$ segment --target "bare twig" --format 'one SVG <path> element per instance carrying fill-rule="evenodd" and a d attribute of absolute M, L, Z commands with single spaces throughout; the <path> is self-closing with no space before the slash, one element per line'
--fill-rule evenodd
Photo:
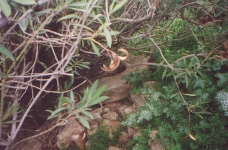
<path fill-rule="evenodd" d="M 10 143 L 14 140 L 22 125 L 29 112 L 39 98 L 42 93 L 47 87 L 54 78 L 55 80 L 56 75 L 51 75 L 49 78 L 42 87 L 32 101 L 23 115 L 19 124 L 17 127 L 16 131 L 13 133 L 12 134 L 9 139 Z M 78 35 L 79 35 L 76 41 L 74 42 L 72 47 L 71 48 L 62 60 L 60 60 L 58 65 L 56 67 L 54 73 L 59 72 L 59 73 L 63 72 L 65 68 L 68 64 L 71 59 L 74 55 L 75 52 L 78 47 L 79 42 L 80 43 L 82 31 L 83 31 L 83 27 L 79 27 L 81 28 L 80 29 Z M 92 0 L 91 0 L 86 8 L 86 12 L 83 17 L 82 20 L 82 26 L 85 24 L 86 20 L 87 19 L 90 12 L 96 3 L 98 1 L 96 0 L 92 3 Z M 62 8 L 57 11 L 60 11 L 65 7 L 63 6 Z M 53 16 L 52 14 L 51 16 Z M 47 19 L 48 21 L 48 18 Z"/>
<path fill-rule="evenodd" d="M 160 53 L 160 54 L 165 62 L 166 62 L 170 69 L 175 70 L 172 66 L 166 59 L 163 54 L 162 51 L 155 41 L 151 38 L 149 38 L 154 44 L 158 49 Z"/>
<path fill-rule="evenodd" d="M 33 6 L 31 7 L 33 8 L 28 9 L 14 24 L 3 36 L 0 40 L 0 43 L 2 43 L 4 39 L 8 36 L 8 34 L 12 32 L 12 31 L 16 26 L 17 25 L 27 16 L 32 12 L 33 12 L 36 7 L 46 3 L 50 1 L 51 0 L 40 0 Z"/>

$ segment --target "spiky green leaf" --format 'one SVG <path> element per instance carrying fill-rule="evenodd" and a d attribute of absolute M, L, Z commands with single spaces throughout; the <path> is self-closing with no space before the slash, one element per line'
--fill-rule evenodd
<path fill-rule="evenodd" d="M 32 5 L 36 4 L 36 1 L 34 0 L 11 0 L 13 1 L 20 4 L 25 5 Z"/>
<path fill-rule="evenodd" d="M 98 104 L 104 101 L 105 100 L 106 100 L 110 97 L 104 96 L 102 96 L 94 100 L 90 103 L 89 102 L 88 107 Z"/>
<path fill-rule="evenodd" d="M 82 2 L 74 2 L 68 5 L 68 6 L 73 7 L 86 7 L 88 4 L 88 2 L 80 1 Z"/>
<path fill-rule="evenodd" d="M 100 56 L 99 49 L 94 43 L 95 42 L 91 41 L 91 44 L 94 51 L 98 56 Z"/>
<path fill-rule="evenodd" d="M 67 15 L 66 15 L 57 20 L 57 22 L 62 21 L 60 20 L 65 20 L 75 18 L 80 18 L 78 15 L 74 14 L 69 14 Z"/>
<path fill-rule="evenodd" d="M 121 2 L 117 3 L 113 9 L 112 10 L 110 14 L 114 13 L 115 12 L 124 6 L 124 4 L 129 0 L 122 0 Z"/>
<path fill-rule="evenodd" d="M 92 120 L 93 118 L 93 117 L 91 113 L 87 111 L 83 110 L 80 112 L 87 116 L 91 118 Z"/>
<path fill-rule="evenodd" d="M 65 107 L 61 107 L 63 108 L 59 108 L 52 112 L 50 116 L 49 115 L 48 120 L 52 118 L 54 117 L 52 116 L 55 116 L 62 111 L 66 109 Z"/>
<path fill-rule="evenodd" d="M 107 43 L 107 44 L 111 49 L 112 43 L 111 33 L 109 31 L 105 26 L 104 28 L 104 32 Z"/>
<path fill-rule="evenodd" d="M 97 99 L 105 90 L 107 87 L 107 85 L 104 85 L 100 87 L 93 96 L 93 99 Z"/>
<path fill-rule="evenodd" d="M 87 128 L 89 129 L 90 127 L 88 122 L 84 117 L 80 116 L 78 116 L 78 118 L 79 122 Z"/>
<path fill-rule="evenodd" d="M 165 76 L 166 76 L 167 68 L 168 67 L 166 67 L 163 72 L 162 75 L 162 82 Z"/>
<path fill-rule="evenodd" d="M 70 100 L 74 100 L 75 99 L 73 91 L 70 91 Z"/>
<path fill-rule="evenodd" d="M 2 45 L 0 45 L 0 53 L 1 53 L 7 57 L 14 61 L 14 57 L 13 56 L 7 48 Z"/>
<path fill-rule="evenodd" d="M 23 18 L 20 22 L 19 25 L 21 29 L 21 30 L 26 31 L 27 27 L 28 27 L 29 21 L 27 17 Z"/>
<path fill-rule="evenodd" d="M 0 10 L 2 10 L 2 11 L 6 17 L 9 17 L 11 14 L 11 10 L 10 6 L 6 0 L 0 0 Z"/>

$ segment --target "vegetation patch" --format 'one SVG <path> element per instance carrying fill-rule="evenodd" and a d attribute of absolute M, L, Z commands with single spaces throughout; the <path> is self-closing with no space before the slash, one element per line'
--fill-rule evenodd
<path fill-rule="evenodd" d="M 112 131 L 112 137 L 110 137 L 110 134 L 107 126 L 103 125 L 99 125 L 95 133 L 91 135 L 88 136 L 89 144 L 88 142 L 87 149 L 90 150 L 106 150 L 111 146 L 119 145 L 118 144 L 119 138 L 123 129 L 122 127 L 117 128 L 113 133 Z"/>

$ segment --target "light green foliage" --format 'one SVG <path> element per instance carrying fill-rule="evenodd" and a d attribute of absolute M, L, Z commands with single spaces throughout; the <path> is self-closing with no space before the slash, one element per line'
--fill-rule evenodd
<path fill-rule="evenodd" d="M 123 7 L 124 4 L 127 2 L 127 0 L 122 0 L 116 4 L 116 5 L 114 6 L 115 3 L 115 1 L 113 1 L 109 8 L 111 9 L 109 10 L 111 15 L 111 14 L 117 11 L 118 10 Z M 113 7 L 114 6 L 114 7 Z"/>
<path fill-rule="evenodd" d="M 228 92 L 223 91 L 219 91 L 216 95 L 216 99 L 218 102 L 221 108 L 224 112 L 225 115 L 228 116 Z"/>
<path fill-rule="evenodd" d="M 221 88 L 222 87 L 226 88 L 225 87 L 227 86 L 228 80 L 228 73 L 218 73 L 215 75 L 218 79 L 217 86 Z"/>
<path fill-rule="evenodd" d="M 180 82 L 185 84 L 186 86 L 187 89 L 188 87 L 188 86 L 191 81 L 191 80 L 195 80 L 198 79 L 198 75 L 202 75 L 202 73 L 200 71 L 201 66 L 199 65 L 201 65 L 199 59 L 195 56 L 192 57 L 188 60 L 184 59 L 180 61 L 175 61 L 175 65 L 176 71 L 173 73 L 175 74 L 174 77 Z M 170 75 L 169 73 L 168 76 Z"/>
<path fill-rule="evenodd" d="M 26 30 L 28 27 L 29 23 L 29 19 L 31 19 L 31 16 L 26 16 L 28 17 L 23 18 L 19 24 L 20 27 L 22 31 L 26 31 Z"/>
<path fill-rule="evenodd" d="M 131 127 L 136 126 L 140 126 L 143 130 L 147 124 L 151 124 L 153 128 L 158 129 L 157 138 L 163 144 L 165 149 L 169 150 L 186 149 L 205 149 L 209 150 L 216 149 L 226 149 L 228 145 L 227 142 L 228 135 L 227 124 L 228 101 L 227 86 L 228 82 L 227 63 L 226 59 L 217 60 L 211 57 L 192 55 L 204 52 L 210 52 L 217 46 L 212 44 L 215 40 L 224 40 L 224 31 L 220 26 L 205 26 L 201 28 L 193 25 L 189 26 L 185 20 L 179 18 L 172 21 L 166 33 L 163 33 L 162 39 L 166 44 L 161 46 L 165 58 L 173 66 L 175 70 L 171 70 L 168 68 L 154 66 L 152 69 L 151 79 L 156 81 L 156 85 L 155 89 L 145 88 L 136 88 L 137 92 L 147 96 L 147 100 L 144 106 L 140 107 L 139 110 L 127 116 L 126 120 L 122 121 L 122 125 Z M 153 55 L 155 62 L 160 63 L 164 61 L 159 52 L 155 51 Z M 139 79 L 134 76 L 130 75 L 124 78 L 136 84 Z M 140 140 L 131 139 L 137 149 Z M 161 27 L 167 27 L 167 24 L 160 23 Z M 156 40 L 162 40 L 159 36 Z"/>
<path fill-rule="evenodd" d="M 60 115 L 61 116 L 63 117 L 62 119 L 65 120 L 69 117 L 71 116 L 75 116 L 78 118 L 79 122 L 83 124 L 85 127 L 90 128 L 89 124 L 85 117 L 83 116 L 89 116 L 87 117 L 93 118 L 92 114 L 89 111 L 91 106 L 98 104 L 108 98 L 107 96 L 101 96 L 101 94 L 105 91 L 106 87 L 107 86 L 101 86 L 101 87 L 97 89 L 98 81 L 97 79 L 92 85 L 91 87 L 86 89 L 84 93 L 84 95 L 80 100 L 80 102 L 76 103 L 76 102 L 73 91 L 69 92 L 67 97 L 64 97 L 64 94 L 61 94 L 58 100 L 58 104 L 56 108 L 57 109 L 53 111 L 51 110 L 46 110 L 52 114 L 47 118 L 50 119 L 51 119 Z M 67 114 L 67 117 L 64 117 L 64 114 Z"/>
<path fill-rule="evenodd" d="M 190 31 L 189 27 L 185 21 L 179 18 L 176 18 L 176 19 L 165 22 L 160 24 L 161 25 L 157 27 L 158 29 L 157 33 L 155 30 L 156 35 L 157 34 L 162 36 L 156 36 L 156 40 L 162 40 L 165 44 L 161 46 L 165 57 L 168 61 L 172 62 L 183 56 L 183 53 L 189 52 L 192 53 L 203 50 L 198 50 L 198 47 L 199 45 L 197 41 L 194 37 L 192 33 Z M 158 51 L 155 51 L 153 57 L 156 61 L 161 62 L 161 57 Z M 166 31 L 165 31 L 161 33 L 160 30 L 164 28 L 167 28 Z"/>
<path fill-rule="evenodd" d="M 148 140 L 151 130 L 151 125 L 149 124 L 145 125 L 142 125 L 143 128 L 139 131 L 143 134 L 139 136 L 135 136 L 131 141 L 129 141 L 126 145 L 127 150 L 148 150 L 150 149 L 148 145 Z"/>
<path fill-rule="evenodd" d="M 4 55 L 12 60 L 14 60 L 14 57 L 13 56 L 7 48 L 2 45 L 0 45 L 0 53 Z"/>
<path fill-rule="evenodd" d="M 8 120 L 8 118 L 9 120 L 11 116 L 12 117 L 14 113 L 18 111 L 20 107 L 19 106 L 18 104 L 14 106 L 12 104 L 8 103 L 7 108 L 6 108 L 4 113 L 3 114 L 3 119 L 2 117 L 3 124 L 6 124 L 12 122 Z"/>
<path fill-rule="evenodd" d="M 148 94 L 147 92 L 151 93 L 150 94 L 150 98 L 149 96 L 148 101 L 150 101 L 150 104 L 149 102 L 145 104 L 145 106 L 140 107 L 139 111 L 138 111 L 134 113 L 129 114 L 126 120 L 122 121 L 122 125 L 127 126 L 131 126 L 131 127 L 135 125 L 143 122 L 144 121 L 149 121 L 155 116 L 160 116 L 163 110 L 161 110 L 158 104 L 160 103 L 159 100 L 160 102 L 159 98 L 161 94 L 160 92 L 152 91 L 154 90 L 144 89 L 145 90 L 141 92 L 144 94 Z"/>
<path fill-rule="evenodd" d="M 148 88 L 141 90 L 143 94 L 149 95 L 145 106 L 140 107 L 138 111 L 132 114 L 128 115 L 127 119 L 122 122 L 122 125 L 127 126 L 135 126 L 135 125 L 143 127 L 143 125 L 147 124 L 151 124 L 153 127 L 158 129 L 157 138 L 161 140 L 164 145 L 168 145 L 167 149 L 204 149 L 207 147 L 210 149 L 216 148 L 220 149 L 226 147 L 226 140 L 228 137 L 228 132 L 225 128 L 227 125 L 226 120 L 223 115 L 217 113 L 221 111 L 219 111 L 217 107 L 209 108 L 208 105 L 216 105 L 213 101 L 213 96 L 215 91 L 211 90 L 215 84 L 211 84 L 210 80 L 203 79 L 193 81 L 194 83 L 190 85 L 195 85 L 195 86 L 192 92 L 193 94 L 195 90 L 196 97 L 185 96 L 187 104 L 183 102 L 180 96 L 173 94 L 178 92 L 176 88 L 174 83 L 167 86 L 157 87 L 157 89 L 160 89 L 160 92 Z M 190 108 L 193 113 L 190 114 L 191 124 L 189 128 L 188 124 L 189 118 L 186 108 L 186 104 Z M 187 136 L 189 129 L 195 137 L 196 141 L 191 140 L 190 138 L 183 138 Z M 211 112 L 213 112 L 213 114 L 206 111 L 207 109 Z M 199 95 L 203 93 L 205 95 Z M 222 106 L 225 106 L 224 102 Z"/>
<path fill-rule="evenodd" d="M 176 31 L 174 32 L 178 31 L 176 32 L 183 31 L 185 29 L 186 29 L 187 26 L 186 25 L 185 21 L 179 18 L 177 18 L 173 20 L 169 27 L 169 29 L 172 31 Z"/>
<path fill-rule="evenodd" d="M 11 14 L 11 8 L 9 4 L 6 0 L 1 0 L 0 3 L 0 10 L 2 10 L 6 17 L 9 17 Z M 12 2 L 15 2 L 19 4 L 26 5 L 31 5 L 36 4 L 35 0 L 12 0 Z"/>

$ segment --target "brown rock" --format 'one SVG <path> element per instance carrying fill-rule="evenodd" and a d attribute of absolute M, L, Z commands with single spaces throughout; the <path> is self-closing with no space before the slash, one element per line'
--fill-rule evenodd
<path fill-rule="evenodd" d="M 104 119 L 104 122 L 103 120 L 102 125 L 107 126 L 107 130 L 109 131 L 109 136 L 112 137 L 113 137 L 112 132 L 116 131 L 118 127 L 119 129 L 120 125 L 120 122 L 118 121 L 116 121 Z"/>
<path fill-rule="evenodd" d="M 153 89 L 155 84 L 155 81 L 148 81 L 144 83 L 144 87 L 148 86 L 149 88 Z"/>
<path fill-rule="evenodd" d="M 127 128 L 128 135 L 130 138 L 134 137 L 134 136 L 137 131 L 132 128 L 128 127 Z"/>
<path fill-rule="evenodd" d="M 89 127 L 91 128 L 87 130 L 88 135 L 92 135 L 92 134 L 96 133 L 96 131 L 99 125 L 98 124 L 94 124 Z"/>
<path fill-rule="evenodd" d="M 116 101 L 117 102 L 114 102 L 108 103 L 103 106 L 106 108 L 111 108 L 109 109 L 115 108 L 121 106 L 121 103 Z"/>
<path fill-rule="evenodd" d="M 110 108 L 106 108 L 108 107 L 104 108 L 104 114 L 110 111 Z"/>
<path fill-rule="evenodd" d="M 119 145 L 122 147 L 124 147 L 128 141 L 129 140 L 129 136 L 128 133 L 127 133 L 123 131 L 121 134 L 121 135 L 119 139 Z"/>
<path fill-rule="evenodd" d="M 148 69 L 148 66 L 146 65 L 140 65 L 140 67 L 137 66 L 133 67 L 127 67 L 126 70 L 121 73 L 111 77 L 106 77 L 99 80 L 98 88 L 99 87 L 101 87 L 103 85 L 107 85 L 106 91 L 102 94 L 107 96 L 110 98 L 103 102 L 104 103 L 108 103 L 120 100 L 129 96 L 129 92 L 131 88 L 131 86 L 130 84 L 126 84 L 126 80 L 122 80 L 122 76 L 125 75 L 127 75 L 134 71 L 138 69 L 139 70 Z M 133 57 L 126 63 L 129 65 L 139 64 L 144 62 L 148 62 L 148 58 L 146 58 L 142 56 L 135 56 L 137 57 Z"/>
<path fill-rule="evenodd" d="M 107 85 L 107 87 L 106 91 L 102 94 L 109 97 L 106 101 L 102 102 L 103 103 L 108 103 L 120 100 L 127 97 L 128 95 L 129 97 L 129 92 L 131 88 L 130 85 L 125 83 L 126 81 L 123 80 L 119 77 L 121 76 L 116 76 L 116 78 L 114 79 L 108 79 L 113 77 L 110 77 L 104 78 L 100 80 L 99 85 Z"/>
<path fill-rule="evenodd" d="M 118 111 L 124 118 L 125 116 L 126 115 L 124 109 L 129 105 L 123 105 L 119 107 Z"/>
<path fill-rule="evenodd" d="M 150 150 L 164 150 L 163 146 L 157 141 L 149 141 L 148 143 L 150 147 Z"/>
<path fill-rule="evenodd" d="M 42 143 L 38 140 L 35 138 L 31 138 L 33 139 L 29 139 L 29 140 L 22 143 L 17 146 L 14 150 L 42 150 Z"/>
<path fill-rule="evenodd" d="M 128 106 L 124 108 L 124 113 L 126 114 L 130 114 L 136 111 L 135 106 L 133 105 L 129 106 Z"/>
<path fill-rule="evenodd" d="M 131 94 L 131 99 L 133 102 L 137 110 L 140 106 L 143 106 L 145 102 L 145 99 L 143 95 L 139 94 L 135 95 L 137 94 L 133 94 L 132 96 Z"/>
<path fill-rule="evenodd" d="M 91 112 L 91 113 L 93 117 L 94 118 L 91 118 L 87 116 L 84 117 L 88 120 L 88 121 L 90 125 L 97 124 L 99 124 L 101 119 L 102 119 L 102 118 L 100 114 L 95 112 Z"/>
<path fill-rule="evenodd" d="M 100 115 L 103 111 L 103 109 L 101 107 L 93 110 L 94 113 L 99 113 Z"/>
<path fill-rule="evenodd" d="M 118 147 L 110 146 L 108 150 L 120 150 Z"/>
<path fill-rule="evenodd" d="M 126 105 L 122 105 L 121 108 L 120 106 L 118 110 L 123 117 L 125 117 L 126 114 L 128 114 L 132 113 L 136 111 L 136 109 L 134 105 L 134 104 L 130 106 Z"/>
<path fill-rule="evenodd" d="M 92 111 L 95 113 L 97 113 L 101 115 L 101 116 L 107 112 L 105 110 L 104 112 L 104 107 L 99 107 L 101 108 L 98 108 Z"/>
<path fill-rule="evenodd" d="M 104 119 L 113 120 L 117 120 L 118 118 L 118 114 L 116 112 L 110 111 L 105 114 L 103 116 Z"/>
<path fill-rule="evenodd" d="M 164 150 L 163 147 L 159 142 L 160 141 L 154 140 L 156 139 L 156 135 L 158 132 L 158 130 L 154 129 L 153 128 L 150 134 L 150 138 L 152 139 L 149 139 L 148 143 L 150 147 L 150 150 Z"/>
<path fill-rule="evenodd" d="M 86 150 L 86 144 L 85 146 L 86 140 L 86 134 L 84 133 L 81 135 L 72 135 L 71 138 L 73 140 L 77 146 L 77 148 L 78 146 L 80 150 Z"/>
<path fill-rule="evenodd" d="M 80 135 L 85 131 L 85 127 L 80 124 L 74 117 L 70 117 L 72 118 L 69 118 L 67 123 L 66 123 L 65 127 L 57 136 L 57 143 L 56 143 L 59 148 L 62 148 L 63 144 L 66 147 L 72 142 L 71 135 Z"/>
<path fill-rule="evenodd" d="M 156 137 L 157 132 L 158 134 L 158 130 L 152 130 L 150 134 L 150 137 L 153 141 Z"/>
<path fill-rule="evenodd" d="M 138 136 L 141 136 L 142 134 L 139 128 L 135 127 L 134 129 L 129 127 L 127 127 L 127 130 L 129 137 L 130 138 Z"/>

